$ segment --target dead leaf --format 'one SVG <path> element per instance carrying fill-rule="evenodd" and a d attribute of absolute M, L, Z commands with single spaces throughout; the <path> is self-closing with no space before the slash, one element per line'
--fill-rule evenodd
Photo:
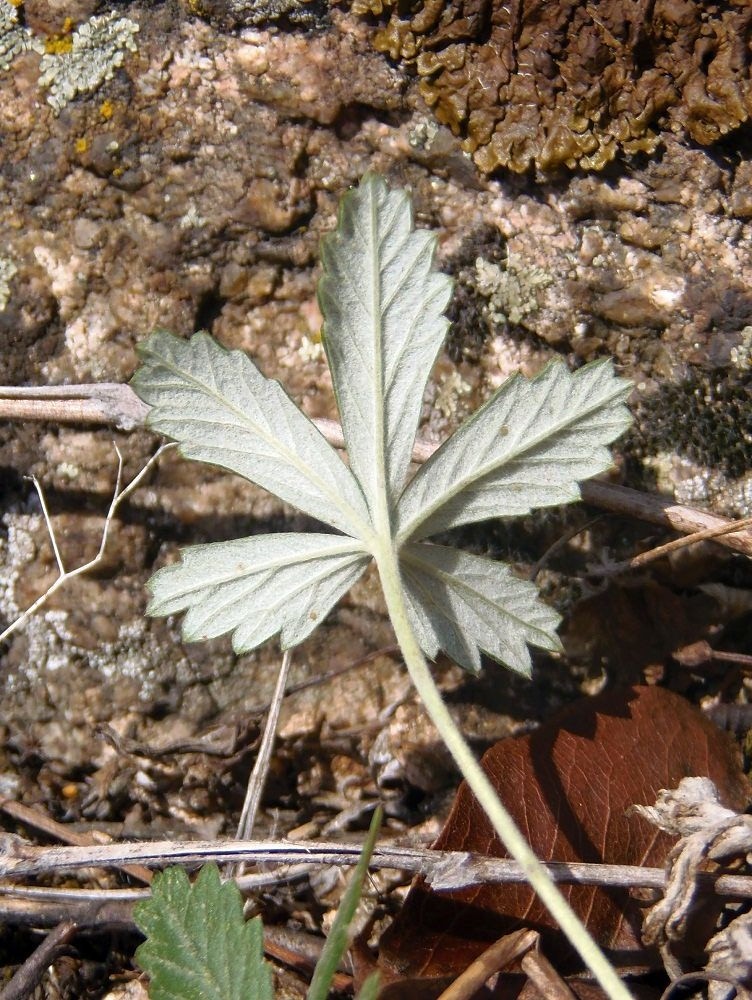
<path fill-rule="evenodd" d="M 650 581 L 624 581 L 579 602 L 568 616 L 562 637 L 569 660 L 586 665 L 597 675 L 605 671 L 611 677 L 619 677 L 622 683 L 642 683 L 646 668 L 665 662 L 675 649 L 707 637 L 710 626 L 719 624 L 718 604 L 706 594 L 677 594 L 669 587 Z"/>
<path fill-rule="evenodd" d="M 504 739 L 485 754 L 482 763 L 508 808 L 540 859 L 634 865 L 661 866 L 675 840 L 628 811 L 633 804 L 652 804 L 661 788 L 674 788 L 684 776 L 709 776 L 718 787 L 722 803 L 741 811 L 750 796 L 750 788 L 730 739 L 684 699 L 662 688 L 634 687 L 579 701 L 529 735 Z M 493 885 L 436 893 L 419 880 L 412 887 L 400 914 L 381 939 L 379 960 L 382 982 L 400 986 L 388 996 L 433 996 L 495 940 L 524 926 L 540 931 L 546 953 L 561 972 L 576 967 L 575 957 L 546 911 L 526 886 Z M 617 967 L 635 970 L 656 964 L 640 942 L 641 907 L 629 891 L 586 886 L 562 886 L 562 891 Z M 498 857 L 507 856 L 476 800 L 463 784 L 434 849 L 465 850 Z"/>

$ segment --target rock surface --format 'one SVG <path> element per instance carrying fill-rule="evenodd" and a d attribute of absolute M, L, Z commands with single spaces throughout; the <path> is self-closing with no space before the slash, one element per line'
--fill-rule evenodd
<path fill-rule="evenodd" d="M 315 298 L 318 241 L 333 226 L 339 195 L 370 168 L 413 190 L 418 224 L 440 231 L 440 264 L 456 276 L 455 326 L 426 397 L 424 435 L 440 438 L 516 367 L 532 373 L 554 352 L 576 364 L 608 354 L 637 382 L 643 418 L 629 445 L 630 464 L 687 499 L 730 513 L 751 510 L 749 374 L 752 319 L 752 160 L 743 129 L 710 150 L 658 129 L 678 115 L 692 134 L 690 104 L 645 124 L 660 134 L 660 154 L 625 159 L 602 173 L 552 177 L 482 176 L 448 129 L 436 123 L 409 68 L 374 50 L 371 25 L 348 10 L 319 3 L 118 3 L 116 16 L 138 26 L 112 73 L 57 108 L 40 82 L 41 47 L 62 60 L 71 34 L 111 9 L 92 0 L 67 7 L 79 24 L 60 22 L 57 3 L 26 0 L 25 39 L 2 78 L 0 177 L 0 385 L 127 380 L 135 370 L 137 342 L 158 325 L 181 335 L 206 327 L 225 345 L 247 350 L 267 375 L 278 378 L 310 416 L 336 416 L 318 335 L 320 320 Z M 90 790 L 122 760 L 105 743 L 92 743 L 92 729 L 106 720 L 122 734 L 158 741 L 166 712 L 194 733 L 229 711 L 242 714 L 265 702 L 273 685 L 277 655 L 273 647 L 237 660 L 224 642 L 184 646 L 175 623 L 144 620 L 145 580 L 183 544 L 304 525 L 302 517 L 237 479 L 166 456 L 155 474 L 121 511 L 104 564 L 93 577 L 72 582 L 4 648 L 6 737 L 12 750 L 6 781 L 35 780 L 26 791 L 66 815 L 126 818 L 132 829 L 156 820 L 124 777 L 122 796 L 105 807 Z M 37 500 L 22 476 L 35 475 L 44 483 L 65 560 L 72 565 L 96 551 L 117 465 L 112 431 L 7 422 L 0 426 L 3 513 L 0 540 L 0 620 L 8 623 L 54 579 L 55 565 Z M 409 695 L 397 660 L 384 655 L 373 673 L 357 672 L 314 704 L 301 695 L 283 724 L 293 747 L 306 741 L 300 732 L 358 730 Z M 368 577 L 306 647 L 297 670 L 303 678 L 346 663 L 391 641 L 377 589 Z M 537 716 L 573 682 L 554 678 L 540 665 L 540 688 L 520 703 L 519 719 Z M 173 777 L 159 809 L 200 830 L 207 804 L 190 803 Z M 144 432 L 115 435 L 129 478 L 140 469 L 156 442 Z M 506 557 L 528 543 L 502 533 L 473 543 Z M 213 791 L 237 804 L 239 785 L 218 780 Z M 728 32 L 746 8 L 733 6 L 718 23 Z M 277 801 L 289 801 L 289 774 Z"/>

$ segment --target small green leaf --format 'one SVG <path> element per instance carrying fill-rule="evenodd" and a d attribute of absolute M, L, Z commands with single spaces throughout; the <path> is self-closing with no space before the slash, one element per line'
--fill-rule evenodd
<path fill-rule="evenodd" d="M 571 502 L 580 498 L 578 482 L 604 471 L 612 462 L 606 446 L 625 430 L 631 419 L 624 403 L 632 387 L 630 382 L 614 377 L 611 362 L 596 361 L 571 374 L 563 363 L 552 362 L 532 379 L 515 374 L 439 448 L 408 485 L 398 505 L 398 542 L 415 541 L 455 526 L 494 517 L 526 514 L 532 509 Z"/>
<path fill-rule="evenodd" d="M 323 276 L 319 285 L 319 298 L 324 319 L 324 344 L 329 362 L 351 466 L 360 483 L 373 514 L 385 489 L 392 505 L 401 492 L 414 443 L 427 379 L 448 330 L 448 321 L 443 315 L 451 294 L 451 280 L 434 269 L 435 236 L 426 230 L 414 230 L 410 198 L 404 191 L 390 190 L 382 178 L 370 173 L 342 200 L 337 230 L 322 241 Z"/>
<path fill-rule="evenodd" d="M 283 649 L 298 644 L 316 628 L 336 602 L 362 574 L 370 558 L 360 543 L 344 536 L 324 534 L 278 533 L 190 547 L 182 551 L 182 562 L 160 569 L 147 584 L 153 596 L 147 608 L 149 615 L 167 615 L 189 609 L 181 628 L 187 641 L 198 641 L 233 632 L 233 646 L 238 653 L 247 652 L 280 632 Z"/>
<path fill-rule="evenodd" d="M 481 651 L 519 673 L 530 676 L 531 662 L 527 644 L 554 651 L 561 648 L 556 632 L 560 619 L 556 612 L 540 600 L 536 586 L 532 583 L 515 577 L 508 567 L 493 560 L 440 545 L 416 543 L 402 549 L 402 569 L 408 609 L 414 629 L 423 650 L 433 659 L 441 648 L 458 664 L 475 673 L 479 672 Z"/>
<path fill-rule="evenodd" d="M 153 406 L 147 420 L 149 426 L 179 442 L 181 451 L 186 457 L 226 468 L 265 488 L 306 513 L 358 538 L 367 522 L 367 512 L 361 490 L 339 456 L 276 381 L 265 378 L 243 352 L 226 350 L 205 333 L 197 333 L 188 342 L 163 331 L 156 331 L 138 348 L 143 362 L 131 384 L 142 399 Z"/>
<path fill-rule="evenodd" d="M 151 898 L 136 905 L 135 922 L 148 939 L 137 949 L 136 960 L 150 978 L 149 1000 L 274 1000 L 271 970 L 263 958 L 263 928 L 259 917 L 247 923 L 243 917 L 242 897 L 234 883 L 221 884 L 217 865 L 206 865 L 201 870 L 193 887 L 182 868 L 171 868 L 154 878 Z"/>

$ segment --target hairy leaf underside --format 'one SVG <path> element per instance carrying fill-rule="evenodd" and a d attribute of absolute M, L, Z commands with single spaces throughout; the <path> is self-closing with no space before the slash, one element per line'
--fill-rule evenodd
<path fill-rule="evenodd" d="M 452 435 L 410 481 L 409 469 L 426 383 L 449 326 L 444 314 L 452 284 L 434 265 L 435 236 L 414 229 L 410 199 L 371 173 L 343 199 L 336 231 L 323 240 L 319 297 L 324 319 L 323 337 L 348 452 L 349 468 L 277 382 L 265 378 L 242 351 L 227 351 L 203 332 L 186 341 L 159 330 L 140 347 L 143 364 L 132 385 L 151 407 L 149 426 L 177 440 L 184 455 L 237 473 L 342 534 L 280 533 L 184 549 L 180 564 L 162 569 L 152 578 L 149 614 L 185 613 L 184 636 L 193 641 L 232 632 L 234 648 L 242 653 L 279 634 L 284 649 L 303 641 L 362 573 L 372 556 L 390 545 L 399 557 L 401 584 L 413 630 L 424 652 L 433 659 L 441 649 L 466 669 L 478 671 L 482 652 L 520 673 L 530 673 L 529 645 L 556 650 L 558 615 L 541 601 L 533 584 L 521 580 L 496 561 L 431 543 L 428 538 L 449 528 L 497 516 L 517 515 L 579 498 L 578 482 L 604 470 L 611 463 L 607 447 L 630 422 L 625 403 L 630 384 L 614 376 L 610 362 L 597 362 L 570 374 L 563 363 L 553 362 L 532 379 L 514 375 Z"/>

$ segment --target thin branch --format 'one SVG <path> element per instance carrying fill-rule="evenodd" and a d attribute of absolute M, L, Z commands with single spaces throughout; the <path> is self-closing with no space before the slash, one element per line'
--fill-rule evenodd
<path fill-rule="evenodd" d="M 38 492 L 43 514 L 59 570 L 59 575 L 50 587 L 42 594 L 13 622 L 0 634 L 0 644 L 21 627 L 63 586 L 72 579 L 96 568 L 103 559 L 114 517 L 121 504 L 140 484 L 163 452 L 176 446 L 173 444 L 167 444 L 159 447 L 140 471 L 125 488 L 121 489 L 123 460 L 119 449 L 115 447 L 118 459 L 118 469 L 115 488 L 104 522 L 100 546 L 94 558 L 71 570 L 65 570 L 41 486 L 36 479 L 32 480 Z"/>
<path fill-rule="evenodd" d="M 51 522 L 47 505 L 43 490 L 37 477 L 32 476 L 31 480 L 36 490 L 51 543 L 57 564 L 60 576 L 64 576 L 66 572 Z"/>
<path fill-rule="evenodd" d="M 726 529 L 731 527 L 732 533 L 718 536 L 715 540 L 720 544 L 752 557 L 752 529 L 734 530 L 734 520 L 705 511 L 676 503 L 667 498 L 595 479 L 580 483 L 581 498 L 587 503 L 597 507 L 664 527 L 682 534 L 690 534 L 708 529 Z"/>
<path fill-rule="evenodd" d="M 276 734 L 281 707 L 284 699 L 287 680 L 292 660 L 292 650 L 286 650 L 283 656 L 272 700 L 267 716 L 266 723 L 254 766 L 249 779 L 236 837 L 244 841 L 250 838 L 255 822 L 263 790 L 265 786 Z"/>
<path fill-rule="evenodd" d="M 186 842 L 168 841 L 98 845 L 87 847 L 53 846 L 39 847 L 31 845 L 14 835 L 6 834 L 0 841 L 0 877 L 16 879 L 90 867 L 121 867 L 136 862 L 151 868 L 174 864 L 197 865 L 210 861 L 221 863 L 288 864 L 323 864 L 347 866 L 357 864 L 362 849 L 359 844 L 310 841 L 245 841 L 231 840 Z M 436 891 L 455 890 L 481 884 L 517 883 L 526 880 L 519 865 L 511 860 L 485 857 L 467 852 L 450 852 L 392 846 L 376 846 L 370 867 L 394 869 L 423 875 Z M 549 862 L 544 865 L 554 881 L 565 883 L 599 885 L 628 889 L 637 888 L 663 889 L 666 882 L 665 869 L 634 866 L 563 862 Z M 698 873 L 698 887 L 725 897 L 741 899 L 752 898 L 752 876 Z M 7 888 L 0 885 L 0 894 Z"/>
<path fill-rule="evenodd" d="M 513 963 L 534 946 L 539 938 L 539 932 L 527 928 L 507 934 L 492 944 L 459 975 L 439 996 L 437 1000 L 467 1000 L 476 994 L 491 977 Z"/>
<path fill-rule="evenodd" d="M 128 385 L 116 383 L 95 383 L 78 385 L 46 386 L 0 387 L 0 419 L 52 421 L 58 423 L 106 425 L 129 431 L 143 425 L 150 407 L 142 401 Z"/>
<path fill-rule="evenodd" d="M 671 553 L 696 543 L 708 540 L 720 540 L 721 536 L 740 531 L 752 525 L 752 517 L 745 517 L 720 526 L 707 528 L 670 541 L 639 554 L 628 560 L 601 567 L 594 567 L 588 570 L 587 575 L 593 577 L 608 577 L 642 567 Z"/>
<path fill-rule="evenodd" d="M 521 968 L 537 990 L 543 1000 L 577 1000 L 576 996 L 559 973 L 543 953 L 538 942 L 536 947 L 527 952 L 523 957 L 520 963 Z"/>
<path fill-rule="evenodd" d="M 76 924 L 70 921 L 65 921 L 57 925 L 19 967 L 0 994 L 0 1000 L 25 1000 L 33 994 L 49 966 L 65 951 L 76 930 Z"/>
<path fill-rule="evenodd" d="M 0 810 L 29 827 L 39 830 L 65 844 L 83 847 L 112 842 L 111 838 L 101 830 L 95 829 L 90 832 L 81 832 L 76 830 L 69 824 L 58 823 L 39 805 L 32 807 L 10 799 L 2 799 L 0 803 Z M 123 871 L 139 882 L 149 885 L 153 877 L 152 871 L 142 866 L 133 865 L 124 867 Z"/>
<path fill-rule="evenodd" d="M 129 430 L 145 425 L 150 407 L 142 401 L 129 386 L 112 383 L 96 383 L 74 386 L 0 387 L 0 419 L 43 420 L 75 424 L 99 424 Z M 689 534 L 734 524 L 731 520 L 709 512 L 676 503 L 670 499 L 599 480 L 589 480 L 580 484 L 582 499 L 592 506 L 648 522 L 684 534 Z M 718 543 L 752 557 L 752 529 L 731 529 L 732 534 L 717 536 Z M 341 426 L 328 418 L 313 421 L 330 443 L 339 448 L 345 447 Z M 413 462 L 424 463 L 438 446 L 419 439 L 413 451 Z"/>

